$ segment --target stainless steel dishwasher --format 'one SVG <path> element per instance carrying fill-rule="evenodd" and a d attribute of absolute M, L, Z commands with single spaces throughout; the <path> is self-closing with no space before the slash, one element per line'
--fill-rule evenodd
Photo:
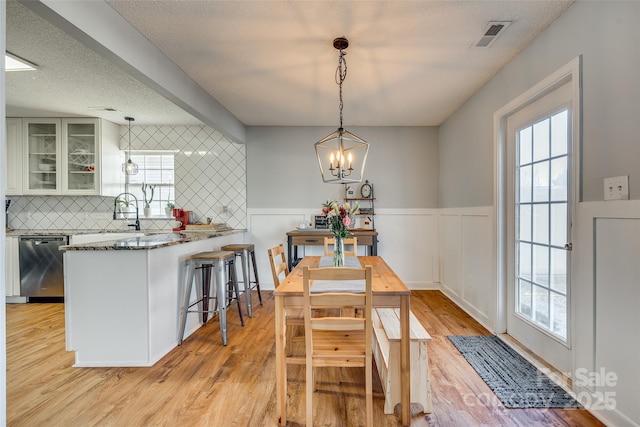
<path fill-rule="evenodd" d="M 58 246 L 66 245 L 68 241 L 68 236 L 22 236 L 19 240 L 19 255 L 20 277 L 21 296 L 26 296 L 28 302 L 62 302 L 64 294 L 63 256 Z"/>

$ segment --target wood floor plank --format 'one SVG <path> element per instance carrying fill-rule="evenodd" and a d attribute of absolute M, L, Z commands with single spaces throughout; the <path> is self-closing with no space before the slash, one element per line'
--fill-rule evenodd
<path fill-rule="evenodd" d="M 241 426 L 274 427 L 277 423 L 275 379 L 274 300 L 270 293 L 263 292 L 264 306 L 254 306 L 253 317 L 245 319 L 246 327 L 241 326 L 236 312 L 228 310 L 228 346 L 222 346 L 217 318 L 212 319 L 151 368 L 73 368 L 74 355 L 65 351 L 64 330 L 64 306 L 60 304 L 7 304 L 7 425 L 12 426 Z M 446 335 L 488 335 L 487 331 L 438 291 L 413 291 L 411 302 L 412 311 L 433 337 L 428 345 L 434 413 L 427 415 L 420 413 L 420 405 L 412 405 L 412 426 L 601 426 L 587 411 L 577 409 L 507 410 L 449 341 Z M 349 368 L 317 369 L 314 422 L 316 426 L 350 427 L 364 425 L 364 376 L 361 369 Z M 301 427 L 304 423 L 304 366 L 288 366 L 288 415 L 290 427 Z M 396 416 L 383 414 L 384 399 L 380 382 L 374 369 L 374 418 L 376 427 L 399 426 Z"/>

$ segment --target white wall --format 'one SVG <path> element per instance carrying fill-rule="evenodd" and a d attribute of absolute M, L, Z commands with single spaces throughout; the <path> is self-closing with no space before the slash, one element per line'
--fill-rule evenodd
<path fill-rule="evenodd" d="M 442 288 L 454 301 L 491 329 L 498 321 L 496 306 L 498 291 L 494 284 L 495 272 L 483 271 L 481 261 L 496 267 L 495 231 L 491 230 L 486 246 L 475 239 L 487 237 L 487 221 L 494 223 L 489 212 L 486 219 L 473 217 L 472 221 L 478 228 L 465 224 L 467 215 L 494 209 L 495 191 L 493 180 L 495 165 L 492 114 L 577 56 L 582 55 L 583 117 L 580 168 L 581 202 L 576 205 L 573 227 L 571 343 L 574 355 L 573 374 L 580 368 L 592 374 L 603 369 L 621 378 L 614 387 L 603 384 L 591 386 L 574 377 L 574 389 L 588 406 L 611 425 L 640 425 L 639 389 L 640 339 L 637 333 L 640 273 L 638 266 L 640 258 L 638 222 L 640 218 L 640 146 L 638 142 L 640 101 L 640 2 L 593 1 L 575 3 L 546 30 L 455 113 L 439 130 L 440 177 L 440 248 Z M 603 202 L 603 177 L 629 175 L 631 201 Z M 466 282 L 473 282 L 466 270 L 485 279 L 486 300 L 476 303 L 474 289 L 469 290 Z M 608 392 L 615 407 L 603 407 Z M 474 259 L 472 266 L 466 263 L 466 259 Z"/>
<path fill-rule="evenodd" d="M 603 177 L 629 175 L 630 199 L 640 199 L 640 168 L 638 168 L 640 123 L 637 119 L 640 108 L 640 21 L 640 2 L 591 1 L 575 3 L 440 127 L 439 138 L 440 170 L 440 208 L 488 206 L 493 204 L 493 189 L 492 182 L 494 169 L 492 116 L 495 111 L 579 55 L 583 56 L 583 90 L 582 201 L 603 200 Z"/>
<path fill-rule="evenodd" d="M 250 208 L 277 207 L 295 208 L 318 207 L 328 198 L 342 197 L 344 191 L 341 185 L 322 183 L 313 144 L 336 129 L 328 127 L 248 127 L 247 132 L 247 175 L 248 203 Z M 438 128 L 427 127 L 346 127 L 349 131 L 367 140 L 370 146 L 364 178 L 373 183 L 376 200 L 376 208 L 436 208 L 438 204 Z"/>
<path fill-rule="evenodd" d="M 364 177 L 373 183 L 375 198 L 375 227 L 379 234 L 378 254 L 384 257 L 398 275 L 413 289 L 436 287 L 439 280 L 437 252 L 437 205 L 438 161 L 437 129 L 413 127 L 370 127 L 346 128 L 350 131 L 367 140 L 370 146 Z M 260 277 L 267 287 L 273 286 L 267 258 L 267 249 L 286 242 L 286 232 L 293 229 L 304 219 L 320 213 L 322 203 L 328 199 L 341 199 L 344 194 L 344 186 L 322 183 L 313 144 L 336 129 L 327 127 L 248 127 L 247 132 L 247 158 L 248 228 L 256 247 Z M 307 247 L 307 254 L 320 254 L 317 248 Z"/>

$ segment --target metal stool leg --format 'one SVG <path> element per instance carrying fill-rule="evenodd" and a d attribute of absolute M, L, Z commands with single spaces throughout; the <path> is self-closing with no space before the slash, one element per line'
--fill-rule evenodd
<path fill-rule="evenodd" d="M 256 261 L 255 254 L 255 250 L 251 250 L 251 258 L 253 269 L 256 287 L 258 294 L 260 305 L 262 305 L 262 300 L 260 286 L 258 276 Z M 251 283 L 250 281 L 249 279 L 249 283 Z"/>
<path fill-rule="evenodd" d="M 196 260 L 194 267 L 194 275 L 196 282 L 195 286 L 196 290 L 197 300 L 197 311 L 203 315 L 198 317 L 200 325 L 205 325 L 206 319 L 204 312 L 205 302 L 203 298 L 203 290 L 205 286 L 204 278 L 205 274 L 202 270 L 200 274 L 195 274 L 195 270 L 198 269 L 203 270 L 201 269 L 206 268 Z"/>
<path fill-rule="evenodd" d="M 248 274 L 246 250 L 242 250 L 240 251 L 235 251 L 236 257 L 240 255 L 241 261 L 242 274 L 243 282 L 243 291 L 245 295 L 246 302 L 247 312 L 248 317 L 252 317 L 252 306 L 251 301 L 250 282 L 248 276 Z"/>
<path fill-rule="evenodd" d="M 212 265 L 210 264 L 203 264 L 201 267 L 201 285 L 202 313 L 202 325 L 206 324 L 208 319 L 210 294 L 211 281 L 212 277 L 211 271 Z"/>
<path fill-rule="evenodd" d="M 218 305 L 220 328 L 223 344 L 223 345 L 227 346 L 227 324 L 225 296 L 226 291 L 225 290 L 226 279 L 225 262 L 217 262 L 214 264 L 215 270 L 215 275 L 216 297 Z"/>
<path fill-rule="evenodd" d="M 182 302 L 180 314 L 180 327 L 178 333 L 178 345 L 182 345 L 181 344 L 183 340 L 186 323 L 187 314 L 189 306 L 189 302 L 194 275 L 195 265 L 194 261 L 190 260 L 187 264 L 185 274 L 185 279 L 182 298 Z"/>
<path fill-rule="evenodd" d="M 237 278 L 235 266 L 233 262 L 229 262 L 229 268 L 230 273 L 229 276 L 229 291 L 230 295 L 235 292 L 235 298 L 242 327 L 244 323 L 242 312 L 241 313 L 240 297 Z"/>

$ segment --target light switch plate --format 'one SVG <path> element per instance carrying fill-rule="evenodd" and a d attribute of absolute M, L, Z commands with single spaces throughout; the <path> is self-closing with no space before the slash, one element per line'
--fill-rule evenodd
<path fill-rule="evenodd" d="M 620 176 L 616 177 L 604 178 L 604 201 L 613 200 L 628 200 L 629 198 L 628 176 Z"/>

